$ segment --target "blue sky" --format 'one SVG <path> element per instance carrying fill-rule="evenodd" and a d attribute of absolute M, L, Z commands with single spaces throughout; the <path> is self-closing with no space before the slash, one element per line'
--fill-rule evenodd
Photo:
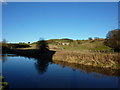
<path fill-rule="evenodd" d="M 116 29 L 118 25 L 117 23 L 118 17 L 118 3 L 116 2 L 55 2 L 20 2 L 16 3 L 14 2 L 10 2 L 12 3 L 3 4 L 2 9 L 2 28 L 3 32 L 2 33 L 4 38 L 9 42 L 32 42 L 37 41 L 41 37 L 45 39 L 58 39 L 62 38 L 79 39 L 88 39 L 88 37 L 92 37 L 92 38 L 96 37 L 105 38 L 107 32 L 113 29 Z"/>

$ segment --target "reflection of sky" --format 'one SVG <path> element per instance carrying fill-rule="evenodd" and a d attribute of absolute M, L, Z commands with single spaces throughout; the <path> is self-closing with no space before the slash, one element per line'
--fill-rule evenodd
<path fill-rule="evenodd" d="M 97 74 L 97 76 L 96 77 L 94 72 L 88 74 L 84 71 L 81 72 L 79 69 L 76 69 L 74 72 L 73 69 L 65 66 L 64 68 L 59 65 L 55 64 L 49 64 L 48 68 L 46 72 L 42 74 L 39 74 L 37 70 L 35 69 L 39 69 L 35 67 L 36 60 L 34 59 L 30 59 L 22 57 L 7 57 L 7 61 L 4 63 L 3 64 L 3 74 L 6 78 L 6 81 L 8 81 L 10 85 L 8 86 L 13 87 L 27 87 L 32 88 L 49 87 L 68 87 L 82 87 L 80 88 L 90 87 L 88 88 L 95 87 L 99 88 L 102 87 L 107 87 L 111 88 L 113 87 L 117 87 L 118 80 L 117 77 L 111 77 L 107 76 L 103 77 L 101 74 Z"/>

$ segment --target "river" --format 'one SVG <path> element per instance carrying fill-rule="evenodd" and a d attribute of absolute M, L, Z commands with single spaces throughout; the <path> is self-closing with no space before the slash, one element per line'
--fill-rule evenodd
<path fill-rule="evenodd" d="M 118 88 L 119 84 L 119 80 L 120 76 L 119 76 L 117 71 L 113 72 L 115 71 L 106 70 L 106 71 L 100 69 L 96 69 L 88 67 L 81 66 L 72 64 L 69 64 L 61 62 L 43 62 L 42 60 L 38 60 L 34 58 L 23 57 L 21 56 L 17 56 L 10 54 L 12 55 L 3 55 L 2 58 L 2 74 L 5 78 L 5 82 L 6 80 L 9 84 L 9 88 Z"/>

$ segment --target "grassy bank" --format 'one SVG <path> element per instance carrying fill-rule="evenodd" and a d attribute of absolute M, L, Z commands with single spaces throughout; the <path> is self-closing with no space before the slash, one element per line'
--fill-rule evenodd
<path fill-rule="evenodd" d="M 70 51 L 58 51 L 58 53 L 57 51 L 53 57 L 53 61 L 63 61 L 65 62 L 77 64 L 90 65 L 98 67 L 109 68 L 116 69 L 120 69 L 120 64 L 119 62 L 120 58 L 120 54 L 118 53 L 106 53 L 90 52 L 86 52 Z"/>

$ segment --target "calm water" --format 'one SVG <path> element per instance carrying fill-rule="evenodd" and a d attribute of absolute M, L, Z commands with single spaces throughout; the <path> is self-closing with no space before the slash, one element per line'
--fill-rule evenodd
<path fill-rule="evenodd" d="M 57 64 L 50 62 L 43 62 L 39 60 L 31 58 L 22 57 L 18 56 L 11 55 L 7 56 L 4 56 L 2 62 L 3 76 L 5 76 L 5 81 L 9 82 L 9 87 L 12 88 L 64 88 L 62 87 L 67 88 L 118 88 L 118 76 L 111 75 L 107 75 L 94 72 L 89 70 L 89 72 L 82 69 L 78 68 L 71 67 L 67 65 L 67 66 L 61 64 Z"/>

